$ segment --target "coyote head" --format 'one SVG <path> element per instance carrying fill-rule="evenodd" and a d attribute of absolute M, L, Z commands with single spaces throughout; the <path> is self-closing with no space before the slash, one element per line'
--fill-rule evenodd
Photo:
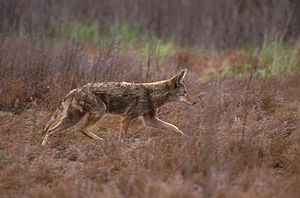
<path fill-rule="evenodd" d="M 187 72 L 187 69 L 184 69 L 184 70 L 180 72 L 176 75 L 171 78 L 169 83 L 170 85 L 171 90 L 170 93 L 170 99 L 173 101 L 181 101 L 189 105 L 194 105 L 196 104 L 187 92 L 187 90 L 183 80 Z"/>

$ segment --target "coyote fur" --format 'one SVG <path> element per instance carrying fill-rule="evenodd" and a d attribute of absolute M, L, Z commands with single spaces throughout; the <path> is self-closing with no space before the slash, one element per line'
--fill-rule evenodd
<path fill-rule="evenodd" d="M 89 83 L 79 88 L 77 88 L 69 92 L 63 100 L 60 106 L 55 112 L 49 121 L 45 126 L 42 133 L 43 138 L 42 145 L 45 145 L 50 135 L 64 130 L 75 125 L 84 117 L 83 124 L 79 128 L 80 132 L 92 139 L 104 140 L 86 129 L 94 124 L 105 114 L 117 114 L 121 115 L 121 119 L 119 139 L 123 143 L 126 139 L 128 129 L 132 120 L 138 117 L 142 117 L 144 124 L 151 127 L 170 130 L 179 134 L 186 135 L 174 125 L 163 121 L 155 116 L 157 109 L 168 102 L 178 101 L 182 101 L 190 105 L 194 105 L 195 104 L 187 92 L 187 90 L 183 80 L 187 71 L 186 69 L 169 79 L 151 83 L 138 83 L 116 82 L 111 82 Z"/>

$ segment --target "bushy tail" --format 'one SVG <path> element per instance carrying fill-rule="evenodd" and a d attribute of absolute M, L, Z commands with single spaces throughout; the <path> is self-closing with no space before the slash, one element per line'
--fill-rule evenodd
<path fill-rule="evenodd" d="M 71 91 L 71 92 L 66 95 L 66 96 L 62 101 L 60 105 L 56 111 L 54 113 L 51 118 L 46 124 L 43 128 L 42 135 L 42 137 L 44 137 L 49 129 L 50 129 L 50 127 L 58 123 L 56 123 L 61 117 L 66 115 L 67 110 L 75 95 L 74 90 Z"/>

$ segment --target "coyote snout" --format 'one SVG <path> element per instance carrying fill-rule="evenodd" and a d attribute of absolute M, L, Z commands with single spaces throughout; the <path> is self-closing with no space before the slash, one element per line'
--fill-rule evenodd
<path fill-rule="evenodd" d="M 128 129 L 132 120 L 138 117 L 142 118 L 146 126 L 150 126 L 156 128 L 170 130 L 185 136 L 185 134 L 174 125 L 163 121 L 156 117 L 156 112 L 158 108 L 169 102 L 177 101 L 181 101 L 189 105 L 194 105 L 195 103 L 187 92 L 187 90 L 183 80 L 188 70 L 185 69 L 170 79 L 151 83 L 138 83 L 116 82 L 89 83 L 79 88 L 72 90 L 63 100 L 61 104 L 44 128 L 43 133 L 43 140 L 42 145 L 45 145 L 50 135 L 64 130 L 77 124 L 82 119 L 84 119 L 83 124 L 79 127 L 79 131 L 93 139 L 104 140 L 86 129 L 96 123 L 104 115 L 108 113 L 121 115 L 121 120 L 120 133 L 119 137 L 122 142 L 126 139 Z"/>
<path fill-rule="evenodd" d="M 196 101 L 195 103 L 189 95 L 188 95 L 184 97 L 181 96 L 180 98 L 180 102 L 181 101 L 189 105 L 195 105 L 196 103 Z"/>

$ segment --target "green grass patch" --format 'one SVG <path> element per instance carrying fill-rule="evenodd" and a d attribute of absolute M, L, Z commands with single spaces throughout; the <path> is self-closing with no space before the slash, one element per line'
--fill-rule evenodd
<path fill-rule="evenodd" d="M 72 22 L 64 23 L 57 25 L 55 35 L 53 39 L 58 42 L 61 42 L 61 40 L 68 40 L 69 42 L 82 43 L 98 43 L 100 40 L 100 35 L 98 23 L 82 22 L 78 22 L 74 21 Z"/>
<path fill-rule="evenodd" d="M 257 55 L 264 66 L 261 70 L 259 70 L 260 73 L 262 77 L 266 77 L 272 75 L 279 75 L 285 72 L 291 73 L 298 72 L 299 72 L 300 67 L 299 54 L 300 56 L 299 46 L 299 42 L 298 40 L 298 44 L 290 45 L 283 43 L 277 42 L 273 42 L 265 44 L 264 44 L 262 48 Z"/>
<path fill-rule="evenodd" d="M 243 77 L 241 78 L 252 76 L 250 75 L 261 77 L 263 78 L 273 76 L 277 76 L 285 73 L 288 74 L 300 74 L 300 39 L 292 44 L 288 44 L 277 41 L 268 42 L 266 41 L 262 47 L 254 47 L 246 49 L 241 49 L 237 52 L 242 55 L 255 57 L 258 61 L 256 67 L 257 65 L 256 71 L 253 64 L 247 62 L 243 65 L 241 70 L 237 71 L 235 67 L 229 64 L 222 73 L 222 77 Z"/>
<path fill-rule="evenodd" d="M 156 59 L 161 60 L 165 60 L 170 57 L 176 53 L 176 48 L 173 42 L 171 41 L 167 42 L 163 42 L 160 40 L 156 38 L 155 38 L 151 41 L 149 41 L 141 48 L 140 53 L 141 51 L 141 56 L 143 59 L 147 59 L 150 56 L 154 56 Z"/>

